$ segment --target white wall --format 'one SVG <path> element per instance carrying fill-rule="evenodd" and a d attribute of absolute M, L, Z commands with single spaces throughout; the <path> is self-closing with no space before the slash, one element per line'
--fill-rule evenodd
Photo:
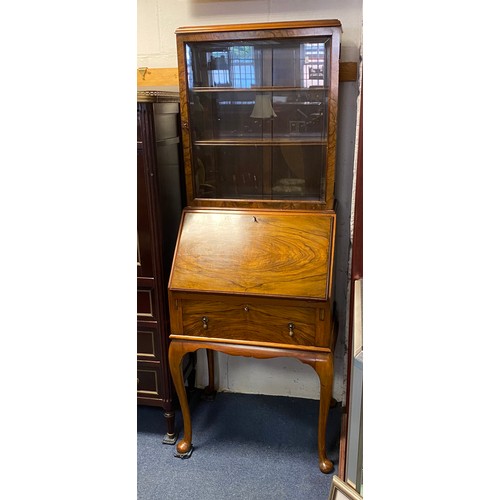
<path fill-rule="evenodd" d="M 214 24 L 319 19 L 340 19 L 343 28 L 341 60 L 346 61 L 358 61 L 358 57 L 362 33 L 362 0 L 201 0 L 138 0 L 137 14 L 138 24 L 137 49 L 138 53 L 138 67 L 177 67 L 177 62 L 174 30 L 180 26 Z"/>
<path fill-rule="evenodd" d="M 358 62 L 362 37 L 362 0 L 317 0 L 313 1 L 301 0 L 138 0 L 137 66 L 154 68 L 177 67 L 175 31 L 179 26 L 318 19 L 339 19 L 343 27 L 341 60 Z M 340 321 L 340 331 L 335 354 L 335 374 L 333 394 L 339 400 L 345 400 L 344 361 L 347 297 L 352 179 L 357 106 L 358 86 L 356 82 L 344 82 L 340 84 L 339 97 L 338 133 L 335 197 L 337 201 L 337 237 L 335 253 L 336 265 L 335 277 L 336 281 L 335 298 Z M 267 360 L 228 356 L 221 353 L 215 353 L 216 365 L 216 380 L 219 390 L 223 391 L 291 396 L 319 399 L 319 380 L 312 368 L 293 359 L 280 358 Z M 205 351 L 200 351 L 198 357 L 197 386 L 202 387 L 207 384 Z"/>

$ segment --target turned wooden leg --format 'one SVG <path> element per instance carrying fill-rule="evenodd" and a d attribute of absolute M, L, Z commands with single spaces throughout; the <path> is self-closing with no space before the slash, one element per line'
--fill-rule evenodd
<path fill-rule="evenodd" d="M 181 458 L 189 458 L 192 452 L 192 432 L 190 412 L 184 383 L 182 365 L 182 360 L 187 351 L 184 348 L 183 343 L 173 340 L 170 345 L 169 352 L 169 363 L 173 382 L 178 396 L 184 423 L 184 437 L 176 446 L 177 456 Z"/>
<path fill-rule="evenodd" d="M 333 357 L 331 353 L 324 357 L 318 358 L 314 364 L 314 368 L 319 376 L 320 382 L 320 402 L 318 428 L 318 443 L 319 465 L 320 470 L 326 474 L 332 472 L 333 468 L 333 462 L 326 457 L 326 425 L 332 397 L 333 375 Z"/>
<path fill-rule="evenodd" d="M 162 440 L 163 444 L 167 444 L 171 445 L 175 444 L 178 436 L 175 430 L 175 411 L 167 411 L 164 413 L 167 423 L 167 433 Z"/>
<path fill-rule="evenodd" d="M 214 351 L 210 349 L 205 350 L 207 354 L 208 372 L 209 381 L 207 387 L 205 387 L 203 395 L 203 399 L 210 401 L 214 401 L 216 394 L 214 378 Z"/>

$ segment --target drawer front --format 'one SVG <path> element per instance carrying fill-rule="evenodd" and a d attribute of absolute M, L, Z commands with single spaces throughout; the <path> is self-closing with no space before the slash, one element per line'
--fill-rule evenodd
<path fill-rule="evenodd" d="M 137 293 L 137 318 L 145 320 L 152 320 L 156 319 L 155 308 L 155 303 L 154 290 L 150 289 L 144 289 L 138 288 Z"/>
<path fill-rule="evenodd" d="M 139 397 L 152 398 L 157 398 L 161 397 L 160 367 L 154 365 L 150 367 L 143 364 L 137 369 L 137 394 Z"/>
<path fill-rule="evenodd" d="M 244 303 L 238 304 L 231 304 L 214 301 L 190 301 L 184 300 L 182 304 L 182 316 L 183 334 L 189 336 L 248 341 L 266 342 L 295 345 L 314 346 L 316 335 L 316 309 L 305 307 L 286 307 Z"/>
<path fill-rule="evenodd" d="M 138 323 L 137 330 L 137 355 L 138 359 L 154 361 L 160 361 L 161 357 L 160 350 L 160 345 L 159 331 L 156 327 L 145 324 Z"/>

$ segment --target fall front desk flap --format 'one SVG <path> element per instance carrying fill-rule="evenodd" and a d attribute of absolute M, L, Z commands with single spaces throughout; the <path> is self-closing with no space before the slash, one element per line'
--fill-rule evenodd
<path fill-rule="evenodd" d="M 171 291 L 206 292 L 326 300 L 330 296 L 333 265 L 333 244 L 335 232 L 335 214 L 331 212 L 286 212 L 259 210 L 236 211 L 220 210 L 186 209 L 183 214 L 169 285 Z"/>

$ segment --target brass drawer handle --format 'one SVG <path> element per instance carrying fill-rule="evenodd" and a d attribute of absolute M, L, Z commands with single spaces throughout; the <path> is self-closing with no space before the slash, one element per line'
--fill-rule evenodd
<path fill-rule="evenodd" d="M 294 323 L 290 322 L 289 324 L 288 322 L 289 333 L 290 337 L 293 337 L 294 333 Z"/>
<path fill-rule="evenodd" d="M 208 329 L 208 318 L 205 316 L 202 317 L 203 329 Z"/>

